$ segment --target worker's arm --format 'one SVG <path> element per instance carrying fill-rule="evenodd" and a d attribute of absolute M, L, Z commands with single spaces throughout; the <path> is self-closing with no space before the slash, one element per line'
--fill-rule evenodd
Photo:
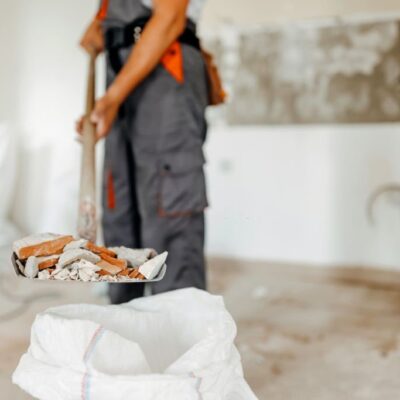
<path fill-rule="evenodd" d="M 108 133 L 117 114 L 119 108 L 126 98 L 139 84 L 143 79 L 147 77 L 160 61 L 165 52 L 172 43 L 178 38 L 185 28 L 186 22 L 186 12 L 188 4 L 188 0 L 153 0 L 153 11 L 152 16 L 143 31 L 140 39 L 134 47 L 127 61 L 122 69 L 103 97 L 96 102 L 95 109 L 92 115 L 92 121 L 97 125 L 97 134 L 98 138 L 104 137 Z"/>

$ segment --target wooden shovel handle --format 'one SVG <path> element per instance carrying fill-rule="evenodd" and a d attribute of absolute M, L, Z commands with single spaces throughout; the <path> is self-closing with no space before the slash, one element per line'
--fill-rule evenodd
<path fill-rule="evenodd" d="M 96 60 L 96 56 L 95 53 L 90 53 L 89 64 L 88 78 L 87 82 L 86 105 L 86 116 L 90 115 L 94 108 L 95 102 L 95 87 L 96 71 L 95 64 Z"/>
<path fill-rule="evenodd" d="M 96 201 L 96 183 L 95 160 L 95 153 L 96 135 L 95 126 L 90 120 L 90 116 L 94 108 L 95 102 L 95 81 L 96 77 L 95 70 L 96 54 L 90 54 L 86 98 L 86 105 L 82 136 L 82 152 L 81 169 L 80 186 L 79 203 L 78 226 L 78 233 L 80 237 L 96 242 L 97 224 Z"/>

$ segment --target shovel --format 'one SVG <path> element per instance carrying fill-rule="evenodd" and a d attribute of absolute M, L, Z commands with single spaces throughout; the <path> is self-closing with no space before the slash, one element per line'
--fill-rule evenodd
<path fill-rule="evenodd" d="M 97 230 L 96 193 L 95 153 L 96 137 L 96 130 L 95 125 L 91 122 L 90 117 L 95 105 L 95 78 L 96 80 L 95 67 L 96 55 L 92 52 L 90 55 L 86 97 L 86 104 L 82 135 L 82 152 L 81 167 L 79 200 L 78 219 L 78 224 L 77 228 L 78 234 L 81 238 L 87 239 L 94 243 L 96 242 Z"/>

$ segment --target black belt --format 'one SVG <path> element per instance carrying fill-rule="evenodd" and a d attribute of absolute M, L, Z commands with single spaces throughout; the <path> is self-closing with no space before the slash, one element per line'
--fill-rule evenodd
<path fill-rule="evenodd" d="M 122 63 L 118 54 L 120 49 L 129 47 L 139 39 L 143 29 L 151 17 L 145 17 L 143 18 L 139 18 L 128 24 L 123 27 L 110 28 L 106 31 L 105 38 L 105 46 L 108 52 L 111 66 L 116 74 L 122 69 Z M 194 30 L 187 26 L 183 33 L 176 39 L 181 43 L 189 45 L 199 50 L 200 50 L 200 42 Z M 192 24 L 189 20 L 188 24 Z"/>

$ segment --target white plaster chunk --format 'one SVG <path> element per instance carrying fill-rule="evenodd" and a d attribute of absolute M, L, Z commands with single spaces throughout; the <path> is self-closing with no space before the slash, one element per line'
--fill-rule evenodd
<path fill-rule="evenodd" d="M 79 264 L 80 266 L 79 262 L 75 262 L 73 263 L 69 265 L 68 264 L 68 268 L 71 272 L 76 271 L 76 273 L 79 269 Z"/>
<path fill-rule="evenodd" d="M 85 260 L 95 264 L 101 260 L 101 258 L 97 255 L 87 250 L 81 249 L 72 249 L 67 251 L 62 254 L 57 265 L 61 267 L 64 267 L 75 262 L 76 261 L 81 260 Z"/>
<path fill-rule="evenodd" d="M 157 255 L 156 251 L 153 249 L 130 249 L 122 246 L 120 247 L 111 248 L 110 250 L 115 252 L 119 259 L 125 259 L 130 267 L 138 267 L 146 262 L 151 258 Z"/>
<path fill-rule="evenodd" d="M 101 270 L 101 268 L 88 260 L 82 259 L 77 262 L 73 263 L 72 268 L 78 270 L 84 269 L 88 271 L 85 272 L 93 271 L 91 272 L 94 273 L 100 270 Z"/>
<path fill-rule="evenodd" d="M 38 279 L 42 280 L 46 280 L 50 278 L 50 272 L 46 269 L 47 270 L 40 271 L 38 275 Z"/>
<path fill-rule="evenodd" d="M 157 276 L 161 269 L 163 265 L 164 265 L 168 255 L 168 252 L 163 252 L 163 253 L 153 258 L 145 263 L 141 266 L 139 268 L 139 272 L 143 275 L 149 280 L 153 279 Z"/>
<path fill-rule="evenodd" d="M 38 269 L 38 261 L 36 257 L 34 256 L 32 256 L 28 258 L 25 265 L 24 273 L 26 277 L 31 279 L 35 278 L 38 274 L 39 270 Z"/>
<path fill-rule="evenodd" d="M 63 251 L 65 252 L 69 250 L 78 249 L 84 249 L 88 242 L 88 240 L 84 239 L 78 239 L 80 240 L 75 240 L 69 243 L 64 247 Z"/>
<path fill-rule="evenodd" d="M 53 272 L 53 274 L 57 272 L 62 270 L 64 268 L 60 267 L 57 263 Z"/>
<path fill-rule="evenodd" d="M 93 276 L 86 271 L 88 270 L 83 269 L 79 269 L 78 273 L 79 277 L 79 279 L 85 282 L 91 281 L 92 277 Z"/>
<path fill-rule="evenodd" d="M 92 277 L 96 275 L 97 270 L 92 268 L 80 268 L 79 271 L 82 271 L 90 276 L 92 276 Z"/>
<path fill-rule="evenodd" d="M 58 271 L 56 270 L 52 273 L 52 277 L 57 280 L 65 280 L 69 279 L 70 275 L 70 271 L 66 268 L 64 269 L 59 269 Z"/>
<path fill-rule="evenodd" d="M 70 279 L 75 280 L 79 279 L 78 278 L 78 270 L 76 269 L 72 269 L 69 273 L 69 275 Z"/>

